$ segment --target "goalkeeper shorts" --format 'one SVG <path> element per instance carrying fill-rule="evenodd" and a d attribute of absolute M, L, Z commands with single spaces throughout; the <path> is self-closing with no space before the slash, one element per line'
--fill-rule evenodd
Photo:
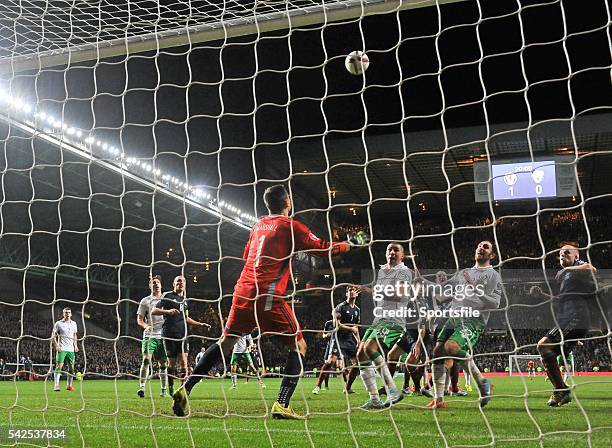
<path fill-rule="evenodd" d="M 294 336 L 299 342 L 303 337 L 300 326 L 294 313 L 290 305 L 284 300 L 275 298 L 271 307 L 267 309 L 265 296 L 255 300 L 248 300 L 241 297 L 234 296 L 233 301 L 225 327 L 224 333 L 229 335 L 242 336 L 249 334 L 257 327 L 259 328 L 259 333 L 271 336 Z"/>

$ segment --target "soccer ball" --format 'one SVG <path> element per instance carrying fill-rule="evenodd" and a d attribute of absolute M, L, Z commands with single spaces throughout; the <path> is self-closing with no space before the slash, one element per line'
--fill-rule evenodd
<path fill-rule="evenodd" d="M 369 59 L 366 53 L 358 50 L 352 52 L 346 57 L 345 62 L 345 66 L 349 73 L 353 75 L 360 75 L 368 69 L 369 65 Z"/>
<path fill-rule="evenodd" d="M 359 246 L 363 246 L 369 243 L 370 242 L 370 238 L 369 234 L 368 234 L 362 230 L 361 230 L 354 234 L 355 235 L 349 234 L 347 235 L 347 239 L 351 244 Z"/>
<path fill-rule="evenodd" d="M 369 243 L 370 239 L 369 234 L 366 234 L 366 232 L 362 230 L 356 233 L 358 234 L 356 235 L 357 239 L 360 244 L 360 245 L 364 245 L 368 243 Z"/>

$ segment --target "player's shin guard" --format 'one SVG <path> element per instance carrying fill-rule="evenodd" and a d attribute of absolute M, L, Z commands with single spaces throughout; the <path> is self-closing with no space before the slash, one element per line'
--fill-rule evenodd
<path fill-rule="evenodd" d="M 72 386 L 74 377 L 74 373 L 75 369 L 73 365 L 70 365 L 67 370 L 67 386 Z"/>
<path fill-rule="evenodd" d="M 139 384 L 141 389 L 144 389 L 146 382 L 147 379 L 149 375 L 149 370 L 151 362 L 150 359 L 143 359 L 141 365 L 139 375 Z"/>
<path fill-rule="evenodd" d="M 403 389 L 403 390 L 407 390 L 409 388 L 409 384 L 411 376 L 410 371 L 411 373 L 411 368 L 405 367 L 404 370 Z"/>
<path fill-rule="evenodd" d="M 557 362 L 555 352 L 549 351 L 542 355 L 542 361 L 546 369 L 547 374 L 549 379 L 556 389 L 566 389 L 567 387 L 563 380 L 558 363 Z"/>
<path fill-rule="evenodd" d="M 187 392 L 189 394 L 192 389 L 201 379 L 205 375 L 209 372 L 212 367 L 222 360 L 222 354 L 220 346 L 216 343 L 212 345 L 205 351 L 200 360 L 193 370 L 192 374 L 186 379 L 184 386 Z"/>
<path fill-rule="evenodd" d="M 54 381 L 56 386 L 59 385 L 61 377 L 61 370 L 60 368 L 56 368 L 54 372 Z"/>
<path fill-rule="evenodd" d="M 421 380 L 423 376 L 424 370 L 424 365 L 413 370 L 410 374 L 410 375 L 412 379 L 414 388 L 416 393 L 420 392 L 421 386 Z"/>
<path fill-rule="evenodd" d="M 472 376 L 468 365 L 466 363 L 466 367 L 464 370 L 465 379 L 465 383 L 466 387 L 469 387 L 471 383 L 471 376 Z"/>
<path fill-rule="evenodd" d="M 397 369 L 398 363 L 396 362 L 388 362 L 387 365 L 389 373 L 391 376 L 392 379 Z"/>
<path fill-rule="evenodd" d="M 387 390 L 395 390 L 396 388 L 392 375 L 386 362 L 384 357 L 379 353 L 375 352 L 370 357 L 375 366 L 379 369 L 380 374 L 384 381 Z"/>
<path fill-rule="evenodd" d="M 371 400 L 380 400 L 380 396 L 378 392 L 376 380 L 376 376 L 375 369 L 370 366 L 366 366 L 361 368 L 361 377 L 365 388 L 368 392 Z"/>
<path fill-rule="evenodd" d="M 276 401 L 284 407 L 288 407 L 292 396 L 295 390 L 301 375 L 303 360 L 302 356 L 299 352 L 293 351 L 288 354 L 285 370 L 285 375 L 282 380 L 279 392 Z"/>
<path fill-rule="evenodd" d="M 316 387 L 320 387 L 324 380 L 325 381 L 326 381 L 329 375 L 329 370 L 331 369 L 331 365 L 327 363 L 324 363 L 321 368 L 319 376 L 317 380 Z"/>
<path fill-rule="evenodd" d="M 186 376 L 186 372 L 187 372 L 185 368 L 179 368 L 177 371 L 177 377 L 178 377 L 181 384 L 183 384 L 185 380 Z"/>
<path fill-rule="evenodd" d="M 160 368 L 159 372 L 160 376 L 161 390 L 164 391 L 166 390 L 168 383 L 168 368 L 165 366 Z"/>
<path fill-rule="evenodd" d="M 465 364 L 467 368 L 466 371 L 467 369 L 466 375 L 468 374 L 467 371 L 473 377 L 476 383 L 480 386 L 483 384 L 484 378 L 480 370 L 477 366 L 472 358 L 470 358 Z M 467 384 L 467 380 L 466 378 L 466 382 Z"/>
<path fill-rule="evenodd" d="M 174 380 L 176 376 L 177 371 L 175 367 L 169 366 L 167 370 L 168 374 L 168 383 L 170 388 L 173 388 L 174 386 Z"/>
<path fill-rule="evenodd" d="M 459 365 L 458 361 L 455 360 L 450 370 L 450 383 L 451 391 L 453 392 L 457 392 L 459 391 L 458 387 L 459 375 Z"/>
<path fill-rule="evenodd" d="M 354 367 L 351 367 L 348 375 L 347 386 L 346 384 L 347 390 L 353 389 L 352 388 L 352 386 L 356 378 L 359 373 L 359 368 L 356 366 L 352 366 Z"/>
<path fill-rule="evenodd" d="M 445 386 L 447 374 L 446 369 L 443 362 L 433 363 L 433 375 L 435 394 L 435 398 L 439 399 L 444 397 Z"/>

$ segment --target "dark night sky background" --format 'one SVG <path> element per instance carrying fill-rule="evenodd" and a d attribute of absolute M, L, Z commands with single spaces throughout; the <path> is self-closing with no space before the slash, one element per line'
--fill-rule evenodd
<path fill-rule="evenodd" d="M 109 59 L 19 74 L 11 80 L 13 90 L 45 110 L 84 130 L 92 129 L 95 136 L 123 148 L 127 155 L 156 162 L 156 166 L 193 184 L 211 187 L 213 195 L 232 202 L 252 213 L 254 200 L 258 202 L 258 213 L 263 213 L 258 193 L 268 184 L 259 180 L 282 181 L 292 174 L 316 196 L 326 176 L 302 175 L 304 169 L 325 171 L 325 154 L 334 162 L 365 162 L 365 158 L 402 157 L 396 147 L 356 147 L 352 153 L 336 143 L 342 140 L 432 130 L 556 119 L 563 120 L 585 113 L 609 112 L 612 107 L 609 17 L 605 1 L 502 1 L 467 1 L 350 21 L 243 37 Z M 344 69 L 344 58 L 350 51 L 364 48 L 372 61 L 365 77 L 351 75 Z M 297 210 L 326 204 L 326 197 L 314 202 L 298 197 Z M 394 185 L 404 182 L 400 172 L 388 170 Z M 350 201 L 365 203 L 369 197 L 353 197 Z M 443 149 L 439 142 L 431 142 L 437 152 Z M 332 185 L 339 168 L 328 176 Z M 303 161 L 318 154 L 318 161 Z M 353 182 L 364 184 L 361 174 Z M 445 207 L 445 196 L 436 200 Z"/>
<path fill-rule="evenodd" d="M 42 108 L 64 114 L 66 120 L 122 145 L 134 156 L 146 158 L 157 156 L 160 163 L 182 172 L 183 155 L 191 181 L 217 186 L 219 182 L 254 182 L 251 148 L 256 147 L 255 160 L 265 153 L 285 152 L 287 139 L 320 141 L 326 131 L 328 141 L 349 135 L 358 136 L 365 125 L 365 135 L 434 129 L 485 124 L 485 111 L 489 124 L 531 120 L 572 117 L 571 101 L 577 113 L 599 106 L 611 106 L 609 30 L 605 1 L 523 2 L 505 1 L 459 2 L 437 8 L 417 9 L 340 24 L 251 36 L 172 49 L 103 61 L 64 71 L 63 67 L 17 77 L 12 87 L 34 99 L 33 84 Z M 372 62 L 365 79 L 349 75 L 344 68 L 344 58 L 351 50 L 365 48 Z M 224 176 L 218 179 L 217 166 Z"/>

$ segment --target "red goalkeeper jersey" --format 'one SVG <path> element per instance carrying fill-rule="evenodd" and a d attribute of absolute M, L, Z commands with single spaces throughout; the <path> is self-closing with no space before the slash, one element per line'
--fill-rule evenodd
<path fill-rule="evenodd" d="M 329 250 L 334 254 L 349 251 L 348 243 L 332 243 L 320 239 L 313 234 L 307 226 L 288 217 L 276 215 L 262 217 L 254 226 L 244 251 L 243 257 L 246 261 L 238 281 L 235 287 L 235 297 L 234 306 L 251 306 L 253 298 L 264 295 L 269 296 L 281 296 L 285 295 L 291 272 L 290 267 L 292 256 L 299 251 L 307 251 L 318 256 L 326 256 Z"/>

